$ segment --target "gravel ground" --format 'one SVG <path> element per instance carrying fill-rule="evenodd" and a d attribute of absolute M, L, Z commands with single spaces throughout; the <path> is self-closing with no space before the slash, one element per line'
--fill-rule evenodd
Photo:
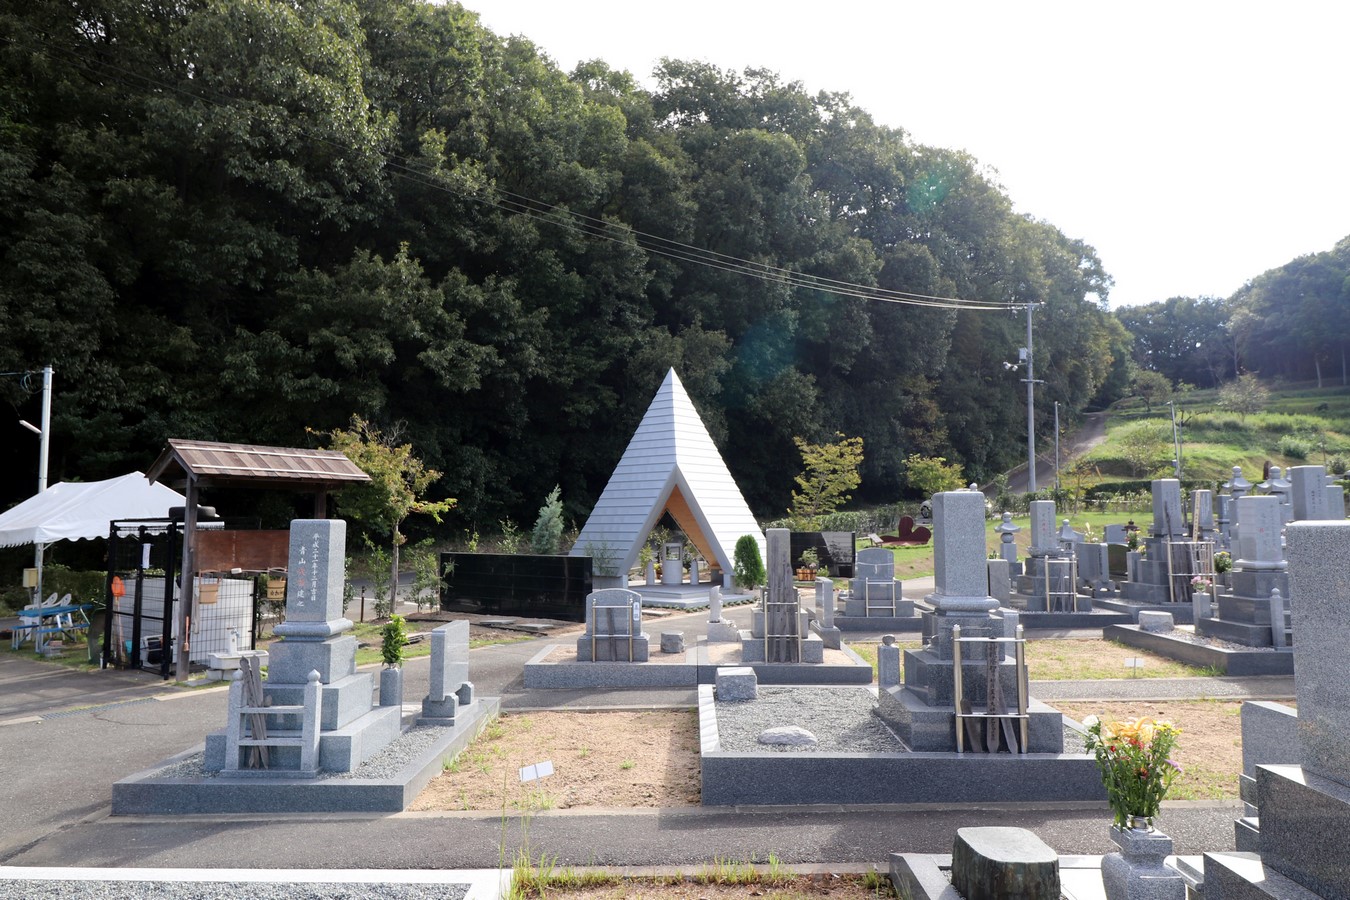
<path fill-rule="evenodd" d="M 876 696 L 868 688 L 859 686 L 847 688 L 759 686 L 758 699 L 751 701 L 716 701 L 718 733 L 722 750 L 730 752 L 752 752 L 768 750 L 783 752 L 902 752 L 906 749 L 902 743 L 873 712 L 877 704 Z M 815 747 L 796 747 L 760 744 L 757 737 L 770 727 L 796 725 L 811 732 L 820 741 Z"/>
<path fill-rule="evenodd" d="M 247 882 L 177 882 L 29 880 L 0 881 L 0 897 L 30 900 L 226 900 L 231 897 L 243 900 L 379 900 L 463 900 L 469 887 L 461 884 L 305 883 Z"/>
<path fill-rule="evenodd" d="M 755 701 L 716 701 L 717 728 L 721 750 L 728 752 L 814 752 L 819 753 L 908 752 L 908 748 L 875 713 L 877 698 L 867 687 L 790 687 L 760 686 Z M 797 724 L 818 738 L 817 746 L 764 745 L 758 742 L 758 736 L 768 728 Z M 1064 753 L 1085 753 L 1086 749 L 1080 732 L 1066 725 L 1064 729 Z"/>

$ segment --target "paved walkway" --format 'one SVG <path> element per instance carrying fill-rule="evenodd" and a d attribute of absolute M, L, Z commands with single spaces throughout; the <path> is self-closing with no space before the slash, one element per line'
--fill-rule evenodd
<path fill-rule="evenodd" d="M 74 672 L 20 655 L 0 653 L 0 810 L 0 866 L 483 869 L 496 867 L 521 847 L 556 859 L 559 865 L 694 867 L 721 859 L 764 860 L 770 851 L 786 863 L 831 867 L 842 871 L 884 868 L 888 853 L 899 851 L 949 853 L 957 827 L 998 824 L 1028 827 L 1063 854 L 1109 853 L 1104 805 L 914 806 L 629 809 L 538 812 L 528 816 L 473 813 L 407 813 L 396 815 L 224 815 L 166 818 L 109 816 L 111 783 L 200 742 L 203 735 L 224 723 L 225 692 L 219 688 L 187 690 L 138 673 Z M 542 645 L 536 641 L 472 650 L 471 674 L 481 696 L 502 696 L 504 709 L 693 705 L 693 691 L 525 691 L 520 668 Z M 1291 697 L 1292 679 L 1201 678 L 1036 683 L 1033 694 L 1048 699 L 1170 699 L 1180 697 Z M 1160 822 L 1183 854 L 1232 848 L 1239 802 L 1168 804 Z M 406 665 L 406 695 L 426 692 L 429 666 L 424 658 Z"/>

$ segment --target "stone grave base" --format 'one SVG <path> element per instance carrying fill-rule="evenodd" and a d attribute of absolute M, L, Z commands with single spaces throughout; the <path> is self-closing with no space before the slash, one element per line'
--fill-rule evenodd
<path fill-rule="evenodd" d="M 711 588 L 721 584 L 704 581 L 697 585 L 685 583 L 677 585 L 666 585 L 660 584 L 648 585 L 644 582 L 634 582 L 622 586 L 641 595 L 643 608 L 663 608 L 692 611 L 709 608 L 709 592 Z M 724 607 L 754 602 L 758 599 L 756 595 L 741 593 L 731 589 L 722 588 L 722 603 Z"/>
<path fill-rule="evenodd" d="M 114 784 L 112 790 L 112 815 L 152 815 L 293 812 L 402 812 L 452 757 L 465 748 L 498 712 L 500 698 L 479 698 L 470 709 L 462 710 L 453 726 L 438 729 L 434 743 L 409 756 L 395 773 L 377 779 L 321 773 L 313 778 L 264 770 L 249 770 L 239 773 L 180 774 L 183 768 L 204 749 L 202 744 Z M 398 741 L 387 749 L 396 753 Z"/>
<path fill-rule="evenodd" d="M 1104 629 L 1102 637 L 1130 646 L 1151 651 L 1171 659 L 1193 666 L 1212 668 L 1224 675 L 1240 676 L 1292 675 L 1294 671 L 1294 655 L 1290 650 L 1279 651 L 1272 648 L 1264 649 L 1238 650 L 1199 644 L 1165 633 L 1143 632 L 1138 625 L 1111 625 Z"/>
<path fill-rule="evenodd" d="M 931 611 L 931 607 L 916 607 L 916 612 L 914 616 L 895 617 L 877 616 L 871 617 L 836 614 L 834 620 L 835 627 L 844 632 L 918 633 L 922 631 L 922 612 Z"/>
<path fill-rule="evenodd" d="M 1131 621 L 1137 622 L 1139 611 L 1156 611 L 1172 613 L 1175 624 L 1193 625 L 1193 606 L 1189 598 L 1182 602 L 1141 602 L 1137 600 L 1100 598 L 1093 601 L 1094 609 L 1110 612 L 1124 613 L 1130 616 Z"/>
<path fill-rule="evenodd" d="M 872 667 L 846 646 L 837 649 L 824 649 L 822 663 L 786 663 L 742 662 L 741 644 L 711 643 L 700 636 L 693 646 L 688 646 L 683 656 L 655 654 L 647 662 L 586 662 L 577 660 L 575 652 L 563 645 L 551 644 L 544 647 L 524 667 L 524 686 L 532 689 L 693 687 L 714 684 L 718 667 L 749 665 L 754 669 L 760 684 L 871 684 Z"/>
<path fill-rule="evenodd" d="M 1019 611 L 1019 622 L 1026 630 L 1041 629 L 1054 629 L 1101 628 L 1114 624 L 1123 624 L 1135 621 L 1131 613 L 1113 610 L 1094 608 L 1086 611 L 1064 612 L 1050 612 L 1029 610 L 1018 607 L 1019 595 L 1014 594 L 1012 598 L 1012 606 Z M 1084 601 L 1092 599 L 1083 596 Z M 1099 600 L 1092 600 L 1093 603 L 1099 603 Z"/>
<path fill-rule="evenodd" d="M 722 752 L 712 685 L 699 686 L 699 713 L 702 796 L 703 806 L 845 804 L 949 803 L 1068 801 L 1104 802 L 1105 795 L 1094 758 L 1085 754 L 994 754 L 942 752 L 838 753 L 765 751 L 759 752 Z"/>

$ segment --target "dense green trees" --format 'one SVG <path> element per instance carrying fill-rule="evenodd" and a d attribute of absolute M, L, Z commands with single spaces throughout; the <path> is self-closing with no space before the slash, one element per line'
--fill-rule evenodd
<path fill-rule="evenodd" d="M 821 288 L 832 281 L 996 305 L 1037 303 L 1036 365 L 1045 396 L 1073 410 L 1123 394 L 1129 336 L 1103 306 L 1111 283 L 1091 247 L 1017 214 L 993 174 L 964 153 L 914 144 L 901 130 L 878 125 L 843 94 L 811 94 L 769 72 L 663 60 L 651 92 L 597 60 L 562 74 L 526 40 L 493 36 L 462 6 L 407 0 L 36 0 L 0 9 L 0 369 L 57 366 L 53 478 L 97 478 L 145 466 L 170 436 L 300 445 L 357 417 L 398 432 L 442 479 L 429 490 L 460 501 L 448 518 L 457 530 L 531 517 L 537 499 L 559 484 L 571 522 L 588 512 L 668 366 L 675 366 L 754 509 L 770 514 L 787 506 L 797 468 L 794 435 L 816 443 L 837 432 L 860 436 L 868 448 L 859 498 L 891 501 L 903 490 L 905 457 L 942 455 L 982 480 L 1021 458 L 1023 385 L 1003 366 L 1024 342 L 1024 313 L 903 305 Z M 0 442 L 5 500 L 27 494 L 34 454 L 24 443 Z M 33 402 L 5 382 L 7 396 L 25 415 Z"/>
<path fill-rule="evenodd" d="M 1327 379 L 1350 385 L 1350 238 L 1345 238 L 1330 251 L 1304 256 L 1261 274 L 1227 298 L 1172 298 L 1163 302 L 1118 310 L 1115 316 L 1135 337 L 1133 360 L 1140 367 L 1155 370 L 1174 382 L 1214 388 L 1246 372 L 1298 380 L 1316 379 L 1320 388 Z"/>

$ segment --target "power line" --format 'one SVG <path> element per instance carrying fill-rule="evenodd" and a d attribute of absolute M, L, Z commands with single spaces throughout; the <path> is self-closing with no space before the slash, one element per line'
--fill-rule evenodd
<path fill-rule="evenodd" d="M 787 286 L 853 298 L 947 310 L 1004 311 L 1024 308 L 1024 304 L 995 303 L 912 293 L 797 272 L 787 268 L 714 251 L 569 210 L 564 207 L 496 187 L 490 188 L 495 197 L 468 187 L 446 183 L 441 176 L 421 170 L 400 155 L 387 154 L 384 167 L 395 177 L 425 187 L 586 236 L 624 245 L 632 244 L 649 253 L 678 261 Z M 49 34 L 34 28 L 31 32 L 44 47 L 93 77 L 111 71 L 147 85 L 223 109 L 237 107 L 239 99 L 204 91 L 192 91 L 102 59 L 90 60 L 76 51 L 57 45 Z M 354 147 L 316 134 L 309 139 L 345 154 L 357 153 Z M 17 38 L 0 37 L 9 44 L 21 43 Z"/>

